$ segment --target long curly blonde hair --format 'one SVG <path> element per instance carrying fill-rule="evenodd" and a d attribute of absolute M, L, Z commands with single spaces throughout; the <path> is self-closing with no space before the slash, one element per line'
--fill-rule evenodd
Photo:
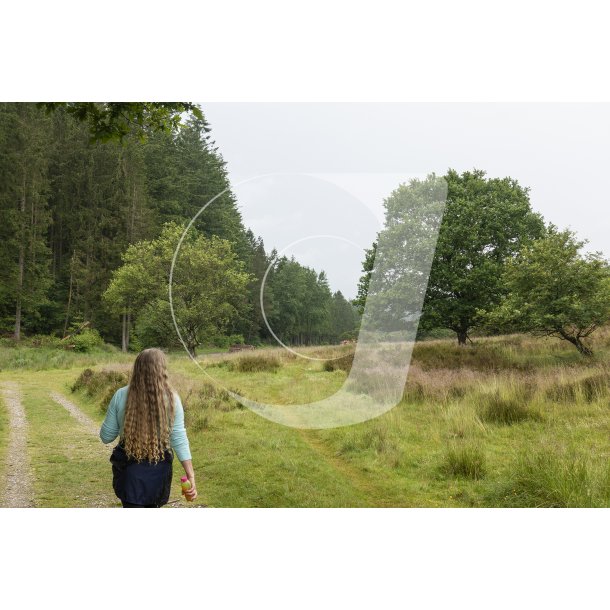
<path fill-rule="evenodd" d="M 174 418 L 174 396 L 168 380 L 166 359 L 162 350 L 151 348 L 142 351 L 135 360 L 129 386 L 125 411 L 124 430 L 123 434 L 125 451 L 128 457 L 140 461 L 147 460 L 155 464 L 164 458 L 165 451 L 170 448 L 170 436 Z"/>

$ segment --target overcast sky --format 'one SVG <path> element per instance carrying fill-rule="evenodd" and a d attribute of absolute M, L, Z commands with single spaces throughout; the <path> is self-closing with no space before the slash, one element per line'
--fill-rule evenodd
<path fill-rule="evenodd" d="M 273 247 L 295 257 L 303 264 L 327 271 L 332 289 L 342 291 L 348 298 L 355 296 L 364 247 L 369 247 L 381 225 L 383 201 L 400 182 L 432 172 L 443 174 L 449 167 L 462 171 L 474 168 L 485 169 L 490 177 L 511 176 L 529 188 L 532 207 L 561 228 L 570 227 L 590 243 L 589 249 L 600 250 L 610 257 L 610 197 L 605 183 L 609 165 L 610 104 L 389 104 L 202 103 L 213 137 L 228 165 L 229 174 L 246 225 L 263 238 L 268 251 Z"/>

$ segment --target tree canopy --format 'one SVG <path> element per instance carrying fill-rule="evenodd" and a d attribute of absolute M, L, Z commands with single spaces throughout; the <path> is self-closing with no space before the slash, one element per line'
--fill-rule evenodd
<path fill-rule="evenodd" d="M 170 287 L 170 271 L 174 254 L 185 228 L 169 222 L 163 229 L 159 238 L 130 245 L 123 257 L 123 265 L 116 270 L 104 295 L 108 308 L 116 313 L 128 312 L 134 316 L 136 327 L 142 329 L 155 344 L 167 344 L 169 337 L 175 337 L 173 319 L 190 354 L 195 355 L 196 348 L 209 339 L 225 332 L 230 323 L 247 313 L 246 288 L 250 278 L 245 271 L 245 264 L 237 258 L 230 242 L 216 236 L 206 237 L 191 229 L 186 235 L 177 254 Z M 170 308 L 170 296 L 174 315 Z"/>
<path fill-rule="evenodd" d="M 114 304 L 102 298 L 130 246 L 156 241 L 168 223 L 182 227 L 196 216 L 192 233 L 208 239 L 217 238 L 230 244 L 232 255 L 241 263 L 248 282 L 239 289 L 247 306 L 228 322 L 219 343 L 232 337 L 252 343 L 273 339 L 263 321 L 259 295 L 263 275 L 269 264 L 278 265 L 274 253 L 268 254 L 262 240 L 246 229 L 227 175 L 225 163 L 216 146 L 203 113 L 183 103 L 144 103 L 132 104 L 52 103 L 50 112 L 36 103 L 0 103 L 0 251 L 3 263 L 0 273 L 0 333 L 19 339 L 24 334 L 50 333 L 62 335 L 86 322 L 107 341 L 120 344 L 124 350 L 148 341 L 151 346 L 159 337 L 149 319 L 139 310 L 138 294 L 131 294 L 129 304 L 120 299 Z M 332 294 L 316 287 L 316 295 L 324 293 L 325 305 L 316 305 L 317 316 L 298 321 L 299 332 L 294 336 L 282 329 L 288 341 L 315 336 L 327 341 L 338 336 L 330 323 Z M 271 313 L 291 300 L 301 282 L 274 290 L 274 273 L 270 273 L 264 295 L 265 312 Z M 139 269 L 143 281 L 159 281 L 143 262 Z M 299 276 L 309 276 L 312 271 L 294 262 Z"/>
<path fill-rule="evenodd" d="M 92 142 L 105 142 L 113 140 L 121 141 L 128 136 L 135 136 L 142 138 L 149 132 L 159 132 L 170 133 L 180 126 L 182 115 L 189 112 L 199 119 L 204 118 L 201 110 L 196 104 L 189 102 L 43 102 L 38 105 L 45 107 L 48 112 L 52 112 L 60 108 L 79 121 L 87 124 Z"/>
<path fill-rule="evenodd" d="M 474 170 L 460 174 L 450 169 L 445 177 L 448 187 L 447 200 L 429 281 L 422 321 L 423 328 L 445 327 L 454 331 L 460 344 L 465 344 L 471 329 L 479 322 L 478 310 L 492 308 L 507 292 L 502 279 L 502 273 L 506 262 L 517 255 L 522 246 L 541 236 L 545 230 L 542 217 L 532 211 L 527 190 L 512 178 L 486 178 L 484 171 Z"/>
<path fill-rule="evenodd" d="M 502 278 L 508 292 L 497 307 L 485 314 L 488 324 L 497 329 L 523 331 L 537 335 L 558 337 L 571 343 L 584 355 L 591 355 L 591 350 L 585 341 L 600 326 L 610 322 L 610 267 L 599 253 L 582 254 L 581 251 L 586 242 L 578 241 L 572 231 L 561 231 L 551 225 L 545 237 L 523 247 L 518 256 L 508 262 Z"/>

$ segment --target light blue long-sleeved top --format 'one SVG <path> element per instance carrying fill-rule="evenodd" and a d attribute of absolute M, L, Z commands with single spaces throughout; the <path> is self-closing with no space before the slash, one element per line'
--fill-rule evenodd
<path fill-rule="evenodd" d="M 115 393 L 109 404 L 106 416 L 100 430 L 100 437 L 103 443 L 107 444 L 115 440 L 118 436 L 122 436 L 123 430 L 126 404 L 127 400 L 128 386 L 124 386 Z M 174 392 L 174 399 L 175 415 L 170 437 L 170 443 L 180 461 L 191 459 L 190 447 L 184 423 L 184 410 L 180 399 L 178 395 Z"/>

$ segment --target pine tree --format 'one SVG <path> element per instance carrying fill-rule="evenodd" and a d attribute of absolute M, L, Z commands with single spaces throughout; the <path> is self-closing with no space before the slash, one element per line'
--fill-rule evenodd
<path fill-rule="evenodd" d="M 21 338 L 22 326 L 38 331 L 41 308 L 49 302 L 47 293 L 50 283 L 49 265 L 50 259 L 46 238 L 50 218 L 47 205 L 49 187 L 48 178 L 49 120 L 34 104 L 1 104 L 0 109 L 0 173 L 2 187 L 0 191 L 0 209 L 2 213 L 2 292 L 0 296 L 5 323 L 11 308 L 14 314 L 13 335 L 17 341 Z"/>

